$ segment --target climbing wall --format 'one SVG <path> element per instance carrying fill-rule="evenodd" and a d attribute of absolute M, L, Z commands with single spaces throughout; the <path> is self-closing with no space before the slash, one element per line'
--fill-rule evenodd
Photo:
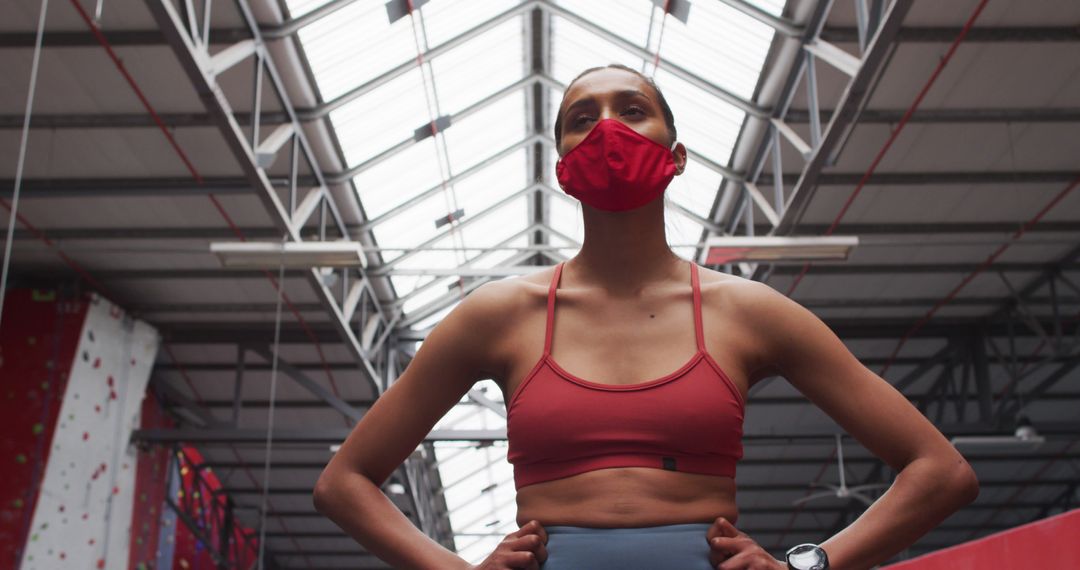
<path fill-rule="evenodd" d="M 5 479 L 0 488 L 0 568 L 14 568 L 21 555 L 37 500 L 39 484 L 49 455 L 51 441 L 77 346 L 88 303 L 79 299 L 64 300 L 51 290 L 13 289 L 5 296 L 4 325 L 0 331 L 0 433 L 4 434 L 0 442 L 0 471 Z"/>
<path fill-rule="evenodd" d="M 206 465 L 201 454 L 194 447 L 182 446 L 175 455 L 170 479 L 178 483 L 171 491 L 172 499 L 182 513 L 181 518 L 188 522 L 175 524 L 175 533 L 168 537 L 173 553 L 173 568 L 211 569 L 216 567 L 215 556 L 211 553 L 218 553 L 220 561 L 227 561 L 228 567 L 251 568 L 257 561 L 257 543 L 254 530 L 241 524 L 229 508 L 228 495 L 221 493 L 222 485 L 212 468 Z"/>
<path fill-rule="evenodd" d="M 22 570 L 73 568 L 126 568 L 129 560 L 137 451 L 129 442 L 131 433 L 139 424 L 141 405 L 158 344 L 157 332 L 147 324 L 129 318 L 123 310 L 98 296 L 90 296 L 49 447 L 48 454 L 21 561 Z"/>
<path fill-rule="evenodd" d="M 157 561 L 162 555 L 160 541 L 162 523 L 168 526 L 175 523 L 167 514 L 170 510 L 164 502 L 168 491 L 167 472 L 170 459 L 169 449 L 163 446 L 153 445 L 138 450 L 131 532 L 130 553 L 128 567 L 133 570 L 145 570 L 158 567 L 168 569 L 170 565 L 158 566 Z M 166 415 L 156 397 L 151 392 L 143 399 L 141 415 L 141 429 L 164 429 L 174 427 L 173 423 Z"/>

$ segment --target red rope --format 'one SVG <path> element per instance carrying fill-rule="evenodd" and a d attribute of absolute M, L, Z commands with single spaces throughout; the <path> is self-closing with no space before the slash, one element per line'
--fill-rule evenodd
<path fill-rule="evenodd" d="M 68 256 L 46 233 L 35 226 L 21 213 L 16 213 L 17 220 L 38 239 L 44 243 L 49 248 L 54 250 L 61 260 L 73 270 L 85 281 L 93 287 L 103 293 L 107 294 L 107 289 L 79 264 L 73 259 Z M 0 198 L 0 204 L 10 212 L 12 208 L 11 204 L 8 200 Z"/>
<path fill-rule="evenodd" d="M 924 85 L 884 145 L 879 151 L 870 166 L 857 185 L 824 235 L 832 234 L 854 200 L 871 177 L 885 155 L 906 126 L 926 95 L 954 54 L 959 46 L 965 39 L 989 0 L 982 0 L 968 19 L 961 31 Z M 774 545 L 779 546 L 793 527 L 796 517 L 802 510 L 804 504 L 800 504 L 789 520 L 784 530 Z M 810 264 L 806 263 L 786 293 L 791 296 L 809 270 Z M 819 471 L 812 484 L 818 483 L 826 470 L 829 463 L 825 463 Z M 809 489 L 805 495 L 811 494 Z M 778 177 L 781 173 L 775 173 Z"/>
<path fill-rule="evenodd" d="M 847 199 L 836 217 L 824 235 L 831 235 L 835 230 L 855 199 L 861 192 L 886 154 L 891 148 L 918 108 L 929 91 L 966 37 L 989 0 L 982 0 L 971 15 L 963 28 L 946 53 L 941 59 L 935 69 L 876 156 L 856 187 Z M 811 264 L 806 263 L 786 293 L 790 297 L 810 268 Z"/>
<path fill-rule="evenodd" d="M 417 38 L 416 19 L 414 15 L 415 7 L 412 0 L 405 0 L 412 24 L 414 37 L 414 43 L 417 53 L 415 60 L 422 80 L 425 86 L 425 98 L 427 99 L 426 80 L 423 68 L 425 61 L 421 47 Z M 455 214 L 457 207 L 456 195 L 450 187 L 450 199 L 453 203 L 448 208 L 447 221 L 452 242 L 456 239 L 461 240 L 461 245 L 464 249 L 464 242 L 460 234 L 455 234 L 456 224 Z M 428 110 L 430 119 L 429 126 L 432 138 L 436 138 L 439 132 L 437 119 L 431 111 L 431 102 L 428 100 Z M 457 281 L 460 300 L 464 300 L 465 296 L 463 277 L 459 275 Z M 447 181 L 440 173 L 440 183 L 445 196 L 448 190 Z M 463 253 L 461 259 L 462 265 L 469 260 Z M 449 161 L 447 157 L 447 167 L 449 170 Z"/>
<path fill-rule="evenodd" d="M 98 42 L 105 50 L 144 107 L 195 180 L 198 185 L 204 185 L 203 178 L 174 137 L 132 76 L 128 72 L 104 35 L 78 2 L 78 0 L 70 0 Z M 283 300 L 315 348 L 334 395 L 340 397 L 338 386 L 323 352 L 321 344 L 311 328 L 285 292 L 281 291 L 277 282 L 267 270 L 262 270 L 276 292 L 280 294 Z M 209 193 L 208 198 L 239 240 L 246 241 L 244 234 L 213 193 Z M 350 418 L 344 417 L 346 427 L 351 425 Z"/>
<path fill-rule="evenodd" d="M 936 312 L 954 299 L 961 290 L 965 287 L 977 276 L 993 265 L 996 259 L 1037 223 L 1080 184 L 1079 176 L 1060 192 L 1033 217 L 1012 235 L 1008 241 L 1004 243 L 969 274 L 941 300 L 939 301 L 903 335 L 879 373 L 882 377 L 887 372 L 910 337 L 928 323 Z"/>
<path fill-rule="evenodd" d="M 670 0 L 665 0 L 662 11 L 660 28 L 658 36 L 656 52 L 655 52 L 653 73 L 654 77 L 658 69 L 660 60 L 660 50 L 662 43 L 663 35 L 666 23 L 667 14 L 669 13 Z"/>

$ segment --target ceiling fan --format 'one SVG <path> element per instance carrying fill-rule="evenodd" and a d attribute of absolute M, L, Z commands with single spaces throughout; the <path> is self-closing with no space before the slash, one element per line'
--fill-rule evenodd
<path fill-rule="evenodd" d="M 887 483 L 866 484 L 849 487 L 846 484 L 841 434 L 835 434 L 840 482 L 839 485 L 816 483 L 811 483 L 811 487 L 822 487 L 829 490 L 814 493 L 794 501 L 792 505 L 800 505 L 807 502 L 827 497 L 831 497 L 843 499 L 856 499 L 870 506 L 875 500 L 862 492 L 867 490 L 890 487 Z"/>

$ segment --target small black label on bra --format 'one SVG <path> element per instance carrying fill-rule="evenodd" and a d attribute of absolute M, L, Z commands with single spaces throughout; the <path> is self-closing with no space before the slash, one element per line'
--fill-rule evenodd
<path fill-rule="evenodd" d="M 672 457 L 662 457 L 663 465 L 663 469 L 667 470 L 676 471 L 676 459 Z"/>

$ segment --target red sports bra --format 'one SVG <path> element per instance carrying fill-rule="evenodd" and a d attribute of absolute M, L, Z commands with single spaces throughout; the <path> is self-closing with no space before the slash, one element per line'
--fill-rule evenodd
<path fill-rule="evenodd" d="M 548 296 L 544 354 L 510 397 L 507 416 L 508 460 L 513 465 L 516 488 L 599 469 L 619 467 L 644 467 L 734 477 L 736 463 L 742 456 L 742 427 L 745 407 L 738 389 L 706 350 L 702 326 L 701 297 L 697 265 L 691 262 L 695 333 L 698 350 L 691 359 L 674 372 L 653 380 L 627 385 L 602 384 L 579 378 L 562 369 L 551 356 L 555 298 L 563 264 L 558 264 L 555 269 Z"/>

